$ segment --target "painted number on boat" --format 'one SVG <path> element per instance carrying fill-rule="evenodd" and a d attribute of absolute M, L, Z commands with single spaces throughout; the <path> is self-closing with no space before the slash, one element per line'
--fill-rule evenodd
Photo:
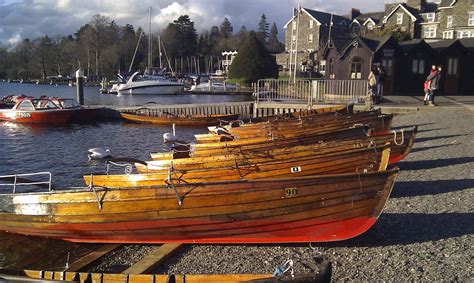
<path fill-rule="evenodd" d="M 31 118 L 31 114 L 26 112 L 20 112 L 16 114 L 18 115 L 17 116 L 21 118 Z"/>
<path fill-rule="evenodd" d="M 353 148 L 362 148 L 363 146 L 363 144 L 361 143 L 357 143 L 353 145 Z"/>
<path fill-rule="evenodd" d="M 297 196 L 297 192 L 298 192 L 297 188 L 285 188 L 285 198 L 297 197 L 295 196 Z"/>
<path fill-rule="evenodd" d="M 298 173 L 302 171 L 301 168 L 302 167 L 292 167 L 291 169 L 291 173 Z"/>

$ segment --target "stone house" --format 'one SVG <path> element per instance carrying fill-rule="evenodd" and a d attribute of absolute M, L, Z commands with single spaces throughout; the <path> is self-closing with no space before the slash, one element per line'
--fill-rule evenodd
<path fill-rule="evenodd" d="M 334 34 L 347 33 L 349 27 L 350 21 L 345 17 L 305 8 L 301 8 L 300 12 L 295 12 L 294 16 L 284 25 L 285 35 L 285 52 L 276 55 L 276 59 L 283 72 L 287 71 L 292 64 L 293 66 L 296 58 L 297 66 L 296 70 L 300 72 L 311 71 L 316 71 L 318 59 L 318 52 L 323 44 L 327 39 L 330 32 Z"/>

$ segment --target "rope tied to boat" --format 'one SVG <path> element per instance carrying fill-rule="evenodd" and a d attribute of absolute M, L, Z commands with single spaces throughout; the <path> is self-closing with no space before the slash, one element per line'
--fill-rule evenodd
<path fill-rule="evenodd" d="M 289 259 L 282 265 L 280 266 L 277 265 L 275 268 L 275 271 L 272 276 L 273 277 L 281 277 L 285 275 L 289 270 L 291 270 L 291 274 L 290 272 L 292 279 L 294 276 L 294 271 L 293 264 L 294 266 L 293 260 Z"/>
<path fill-rule="evenodd" d="M 109 174 L 109 168 L 110 168 L 109 164 L 111 164 L 118 167 L 125 167 L 124 172 L 126 175 L 130 175 L 132 173 L 133 169 L 132 163 L 131 165 L 130 163 L 124 164 L 116 163 L 109 160 L 106 164 L 106 172 L 108 176 Z"/>
<path fill-rule="evenodd" d="M 369 149 L 372 148 L 374 149 L 375 153 L 378 153 L 377 149 L 377 145 L 375 141 L 373 140 L 372 139 L 369 143 L 367 148 Z"/>
<path fill-rule="evenodd" d="M 392 132 L 394 135 L 394 141 L 395 145 L 400 146 L 403 144 L 405 139 L 404 134 L 404 129 L 402 129 L 401 131 L 400 129 L 401 135 L 401 141 L 399 144 L 397 141 L 397 131 L 393 130 Z"/>

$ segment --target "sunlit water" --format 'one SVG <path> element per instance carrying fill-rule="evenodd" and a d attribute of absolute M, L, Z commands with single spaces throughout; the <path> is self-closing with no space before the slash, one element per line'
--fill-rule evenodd
<path fill-rule="evenodd" d="M 104 160 L 89 162 L 87 152 L 89 148 L 101 147 L 110 149 L 113 157 L 127 157 L 145 160 L 150 160 L 149 153 L 168 149 L 162 143 L 163 132 L 171 132 L 171 127 L 117 122 L 100 123 L 91 125 L 44 126 L 19 124 L 10 122 L 0 122 L 0 175 L 8 175 L 18 173 L 45 172 L 51 172 L 53 176 L 53 185 L 57 187 L 85 186 L 82 175 L 90 173 L 105 171 L 105 164 Z M 80 256 L 88 246 L 84 245 L 79 246 L 72 244 L 31 237 L 26 237 L 5 233 L 0 233 L 0 267 L 49 269 L 64 265 L 69 250 L 72 256 Z M 151 101 L 162 104 L 177 104 L 223 102 L 249 100 L 250 96 L 242 95 L 192 95 L 188 94 L 159 96 L 120 96 L 99 94 L 98 87 L 85 87 L 85 103 L 92 105 L 118 105 L 122 106 L 141 105 Z M 75 98 L 77 90 L 73 87 L 64 86 L 25 84 L 12 84 L 0 82 L 0 98 L 6 95 L 23 94 L 38 97 L 42 95 L 70 98 Z M 206 128 L 185 128 L 177 127 L 177 135 L 182 139 L 191 141 L 195 133 L 205 133 Z M 57 256 L 48 261 L 40 258 L 51 252 Z M 0 186 L 0 192 L 11 192 L 12 187 Z M 38 263 L 44 263 L 41 267 Z"/>

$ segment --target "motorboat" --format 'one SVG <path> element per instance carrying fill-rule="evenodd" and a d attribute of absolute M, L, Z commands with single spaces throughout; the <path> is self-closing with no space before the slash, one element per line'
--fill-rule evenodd
<path fill-rule="evenodd" d="M 163 76 L 151 76 L 143 75 L 136 71 L 127 81 L 126 83 L 121 84 L 116 88 L 119 95 L 124 94 L 174 94 L 183 93 L 185 85 L 184 84 L 170 78 Z"/>
<path fill-rule="evenodd" d="M 97 108 L 93 108 L 80 105 L 75 99 L 69 98 L 64 98 L 52 97 L 51 100 L 58 106 L 62 109 L 66 109 L 73 112 L 70 122 L 75 123 L 89 123 L 94 121 L 97 113 Z"/>
<path fill-rule="evenodd" d="M 190 91 L 193 92 L 230 92 L 237 91 L 237 86 L 233 84 L 231 84 L 213 79 L 209 77 L 202 76 L 198 76 L 194 81 L 194 84 L 190 86 Z"/>
<path fill-rule="evenodd" d="M 0 120 L 15 122 L 28 123 L 62 124 L 68 123 L 75 112 L 70 109 L 64 109 L 60 107 L 50 99 L 46 98 L 28 98 L 30 97 L 18 100 L 12 108 L 0 109 Z"/>

